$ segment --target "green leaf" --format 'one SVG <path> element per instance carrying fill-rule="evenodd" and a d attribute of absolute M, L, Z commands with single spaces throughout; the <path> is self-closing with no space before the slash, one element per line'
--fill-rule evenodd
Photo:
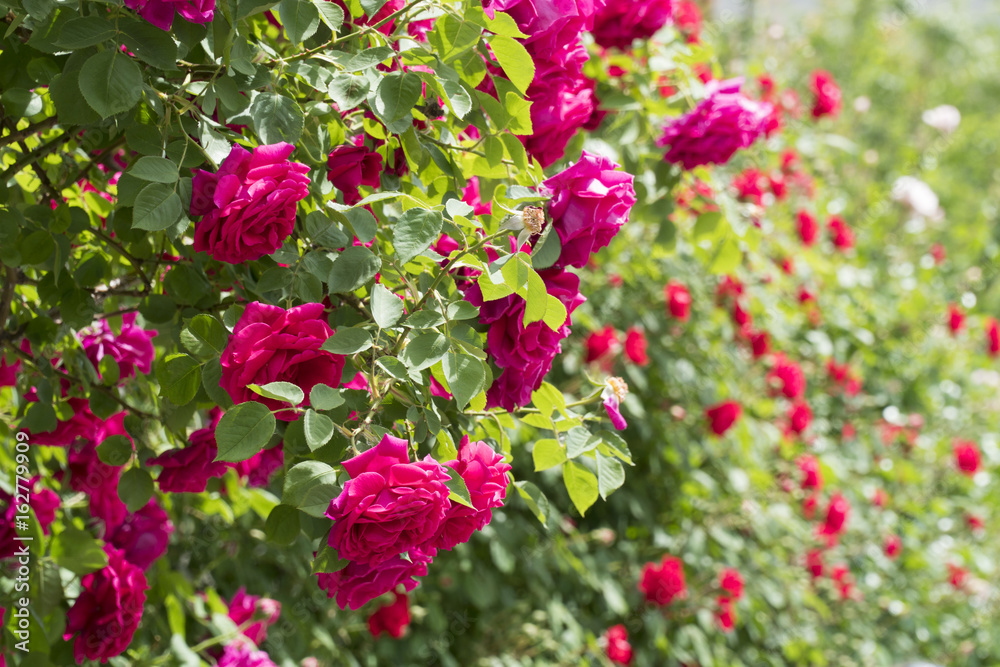
<path fill-rule="evenodd" d="M 98 371 L 101 377 L 101 383 L 106 386 L 117 386 L 120 379 L 120 367 L 116 360 L 111 355 L 106 355 L 98 362 Z"/>
<path fill-rule="evenodd" d="M 486 371 L 482 362 L 473 356 L 450 351 L 443 357 L 443 369 L 450 391 L 453 395 L 459 409 L 463 409 L 473 397 L 483 390 L 486 378 Z"/>
<path fill-rule="evenodd" d="M 310 409 L 306 411 L 304 419 L 304 431 L 307 444 L 312 452 L 328 443 L 333 436 L 335 430 L 335 426 L 333 420 L 327 416 Z"/>
<path fill-rule="evenodd" d="M 59 38 L 56 42 L 58 46 L 73 50 L 81 49 L 99 44 L 113 37 L 116 33 L 114 24 L 105 19 L 93 16 L 70 19 L 62 27 Z"/>
<path fill-rule="evenodd" d="M 464 53 L 474 48 L 479 41 L 483 28 L 465 19 L 459 19 L 450 14 L 446 14 L 437 20 L 434 27 L 428 34 L 428 41 L 436 53 L 446 64 L 462 57 Z M 482 60 L 478 54 L 474 54 L 477 59 Z M 476 85 L 479 81 L 474 81 L 471 85 Z"/>
<path fill-rule="evenodd" d="M 285 477 L 282 499 L 282 504 L 300 509 L 311 516 L 322 516 L 328 507 L 330 502 L 339 492 L 339 488 L 336 483 L 337 473 L 330 465 L 317 461 L 305 461 L 294 466 L 287 473 Z"/>
<path fill-rule="evenodd" d="M 193 317 L 180 335 L 181 341 L 188 350 L 195 354 L 206 356 L 221 355 L 227 344 L 228 334 L 221 322 L 208 314 L 200 314 Z"/>
<path fill-rule="evenodd" d="M 526 93 L 528 87 L 534 78 L 535 72 L 534 62 L 525 47 L 511 37 L 504 35 L 495 35 L 489 41 L 492 50 L 507 77 L 522 93 Z"/>
<path fill-rule="evenodd" d="M 309 0 L 281 0 L 278 6 L 279 17 L 289 40 L 292 44 L 299 44 L 313 35 L 319 27 L 320 15 L 318 8 Z M 341 12 L 341 23 L 344 17 Z M 331 1 L 329 5 L 336 6 Z"/>
<path fill-rule="evenodd" d="M 328 0 L 313 0 L 314 5 L 318 11 L 320 19 L 327 25 L 335 35 L 343 23 L 345 18 L 343 8 Z"/>
<path fill-rule="evenodd" d="M 535 442 L 532 452 L 532 456 L 536 472 L 548 469 L 564 463 L 567 459 L 565 450 L 556 439 L 543 439 Z"/>
<path fill-rule="evenodd" d="M 182 214 L 182 204 L 179 196 L 170 185 L 154 183 L 145 187 L 136 198 L 133 215 L 132 228 L 150 231 L 158 231 L 166 229 L 178 222 Z"/>
<path fill-rule="evenodd" d="M 292 544 L 298 536 L 301 530 L 300 513 L 296 508 L 286 504 L 279 504 L 272 509 L 267 518 L 264 531 L 268 540 L 279 545 L 284 546 Z"/>
<path fill-rule="evenodd" d="M 528 275 L 526 304 L 522 319 L 524 327 L 533 322 L 542 320 L 546 314 L 548 302 L 548 295 L 544 281 L 536 271 L 532 270 Z"/>
<path fill-rule="evenodd" d="M 252 119 L 255 131 L 264 144 L 273 144 L 283 142 L 296 144 L 301 136 L 304 125 L 304 116 L 297 103 L 289 97 L 275 93 L 262 92 L 258 94 L 250 106 L 249 113 Z"/>
<path fill-rule="evenodd" d="M 51 557 L 59 566 L 81 576 L 101 569 L 107 566 L 108 558 L 100 542 L 93 537 L 90 533 L 72 526 L 68 526 L 51 540 Z"/>
<path fill-rule="evenodd" d="M 317 384 L 311 389 L 309 398 L 311 406 L 318 410 L 331 410 L 338 407 L 344 403 L 344 399 L 340 392 L 332 387 L 324 384 Z"/>
<path fill-rule="evenodd" d="M 585 516 L 586 511 L 592 506 L 599 496 L 598 481 L 594 474 L 581 464 L 575 461 L 568 461 L 563 464 L 563 480 L 571 500 L 581 515 Z"/>
<path fill-rule="evenodd" d="M 556 297 L 551 295 L 547 295 L 547 302 L 545 314 L 542 321 L 552 330 L 556 331 L 565 324 L 568 317 L 568 312 L 564 304 Z"/>
<path fill-rule="evenodd" d="M 442 88 L 444 95 L 454 114 L 460 119 L 464 119 L 472 108 L 472 99 L 468 92 L 460 81 L 445 80 L 441 82 Z"/>
<path fill-rule="evenodd" d="M 341 327 L 329 338 L 325 341 L 321 348 L 323 350 L 338 354 L 344 355 L 355 354 L 371 348 L 373 343 L 370 333 L 363 329 L 346 327 Z"/>
<path fill-rule="evenodd" d="M 177 181 L 179 177 L 177 165 L 169 159 L 158 157 L 146 156 L 140 158 L 127 173 L 137 178 L 147 181 L 167 184 L 171 184 Z"/>
<path fill-rule="evenodd" d="M 360 0 L 360 4 L 365 13 L 369 17 L 374 17 L 377 12 L 386 4 L 387 0 Z"/>
<path fill-rule="evenodd" d="M 310 239 L 319 244 L 329 248 L 342 248 L 347 246 L 350 240 L 347 236 L 339 227 L 336 222 L 321 211 L 313 211 L 307 215 L 305 221 L 306 231 Z"/>
<path fill-rule="evenodd" d="M 538 521 L 544 525 L 546 524 L 550 511 L 550 506 L 547 498 L 536 485 L 527 481 L 517 481 L 514 485 L 518 492 Z"/>
<path fill-rule="evenodd" d="M 419 335 L 409 341 L 400 356 L 401 360 L 411 369 L 417 371 L 425 369 L 436 363 L 444 356 L 449 347 L 448 339 L 440 333 L 431 331 Z"/>
<path fill-rule="evenodd" d="M 43 262 L 50 258 L 55 250 L 55 243 L 51 233 L 46 230 L 38 230 L 29 234 L 17 245 L 21 255 L 21 263 L 28 265 L 38 264 Z"/>
<path fill-rule="evenodd" d="M 334 264 L 327 282 L 331 293 L 346 293 L 351 292 L 359 288 L 375 277 L 381 268 L 381 259 L 363 246 L 353 246 L 347 248 L 334 260 Z"/>
<path fill-rule="evenodd" d="M 202 383 L 208 397 L 217 404 L 224 409 L 232 408 L 233 403 L 231 398 L 227 391 L 221 387 L 221 381 L 222 371 L 219 359 L 215 358 L 211 358 L 204 363 L 202 371 Z"/>
<path fill-rule="evenodd" d="M 377 222 L 374 215 L 362 206 L 358 206 L 345 211 L 344 214 L 351 228 L 360 241 L 367 243 L 371 241 L 375 238 L 377 231 Z"/>
<path fill-rule="evenodd" d="M 404 212 L 393 227 L 393 244 L 400 265 L 405 264 L 427 249 L 440 235 L 443 223 L 443 216 L 441 212 L 424 210 L 419 208 L 413 208 Z"/>
<path fill-rule="evenodd" d="M 546 416 L 550 416 L 556 411 L 563 415 L 566 415 L 566 407 L 565 398 L 559 390 L 549 383 L 543 382 L 539 388 L 532 393 L 532 404 L 539 409 L 540 413 Z"/>
<path fill-rule="evenodd" d="M 225 413 L 216 428 L 216 438 L 218 451 L 215 461 L 239 462 L 250 458 L 262 450 L 274 433 L 276 426 L 276 419 L 266 406 L 253 400 L 236 405 Z"/>
<path fill-rule="evenodd" d="M 132 467 L 123 473 L 118 484 L 118 496 L 126 505 L 129 512 L 134 513 L 147 505 L 153 494 L 154 488 L 153 480 L 149 472 L 142 468 Z"/>
<path fill-rule="evenodd" d="M 79 79 L 80 90 L 87 103 L 103 118 L 130 110 L 140 100 L 143 83 L 142 74 L 137 64 L 117 49 L 108 49 L 90 57 L 81 68 Z"/>
<path fill-rule="evenodd" d="M 352 561 L 340 559 L 336 549 L 331 548 L 324 538 L 317 555 L 312 562 L 311 570 L 312 574 L 329 573 L 337 572 L 343 569 L 349 565 Z"/>
<path fill-rule="evenodd" d="M 330 97 L 343 114 L 353 109 L 366 99 L 370 90 L 370 83 L 365 77 L 346 73 L 339 73 L 332 78 L 327 88 Z M 317 0 L 331 7 L 337 7 L 333 3 L 326 0 Z"/>
<path fill-rule="evenodd" d="M 255 393 L 270 399 L 288 403 L 293 406 L 297 406 L 303 402 L 305 398 L 304 391 L 293 383 L 278 381 L 259 386 L 255 384 L 249 384 L 247 387 Z"/>
<path fill-rule="evenodd" d="M 114 435 L 105 439 L 96 449 L 98 457 L 103 463 L 112 466 L 121 466 L 126 464 L 131 458 L 133 454 L 133 445 L 126 435 Z"/>
<path fill-rule="evenodd" d="M 379 283 L 373 287 L 371 299 L 371 311 L 376 324 L 382 328 L 390 328 L 395 326 L 403 316 L 404 306 L 403 300 Z"/>
<path fill-rule="evenodd" d="M 393 57 L 396 53 L 391 47 L 385 46 L 380 46 L 363 50 L 359 52 L 349 52 L 337 54 L 333 59 L 339 64 L 348 72 L 360 71 L 372 68 Z"/>
<path fill-rule="evenodd" d="M 628 465 L 633 465 L 631 454 L 626 442 L 617 432 L 607 430 L 603 430 L 596 433 L 601 440 L 598 450 L 607 455 L 616 457 Z"/>
<path fill-rule="evenodd" d="M 586 428 L 580 427 L 574 427 L 568 433 L 566 439 L 567 457 L 573 459 L 597 448 L 600 443 L 600 439 L 589 432 Z"/>
<path fill-rule="evenodd" d="M 159 367 L 157 376 L 163 395 L 176 405 L 185 405 L 194 398 L 201 383 L 201 368 L 199 363 L 189 355 L 177 353 L 167 356 Z"/>
<path fill-rule="evenodd" d="M 162 30 L 144 20 L 127 21 L 120 20 L 119 25 L 122 30 L 121 39 L 125 46 L 142 61 L 159 69 L 168 70 L 177 70 L 176 63 L 178 55 L 177 46 L 170 33 Z"/>
<path fill-rule="evenodd" d="M 449 501 L 474 509 L 469 491 L 465 482 L 460 473 L 449 466 L 443 466 L 444 470 L 449 473 L 450 479 L 445 483 L 450 490 Z"/>
<path fill-rule="evenodd" d="M 611 493 L 621 487 L 625 480 L 625 473 L 624 468 L 618 459 L 604 455 L 598 451 L 597 456 L 598 482 L 601 497 L 606 500 Z"/>
<path fill-rule="evenodd" d="M 392 72 L 382 79 L 375 93 L 374 110 L 377 115 L 388 124 L 405 117 L 409 113 L 420 98 L 422 93 L 422 82 L 418 75 L 407 72 Z"/>
<path fill-rule="evenodd" d="M 718 248 L 709 268 L 710 272 L 714 274 L 728 274 L 733 272 L 740 264 L 742 260 L 742 254 L 740 250 L 738 242 L 732 238 L 727 238 Z"/>

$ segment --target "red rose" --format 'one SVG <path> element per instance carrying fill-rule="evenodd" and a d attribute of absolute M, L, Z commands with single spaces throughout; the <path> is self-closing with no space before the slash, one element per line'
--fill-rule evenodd
<path fill-rule="evenodd" d="M 851 508 L 850 504 L 846 498 L 839 494 L 834 494 L 831 498 L 824 523 L 820 530 L 820 534 L 827 536 L 835 536 L 841 533 L 845 530 Z"/>
<path fill-rule="evenodd" d="M 808 455 L 802 455 L 795 463 L 803 474 L 803 479 L 801 485 L 801 489 L 808 489 L 821 490 L 823 486 L 823 480 L 819 462 L 814 456 Z"/>
<path fill-rule="evenodd" d="M 833 244 L 837 248 L 842 251 L 846 251 L 854 246 L 854 234 L 852 230 L 844 220 L 838 216 L 831 216 L 828 222 L 828 226 Z"/>
<path fill-rule="evenodd" d="M 726 568 L 720 574 L 720 588 L 728 593 L 733 599 L 738 600 L 743 597 L 744 581 L 738 570 L 730 568 Z"/>
<path fill-rule="evenodd" d="M 679 558 L 665 555 L 659 565 L 652 562 L 648 563 L 643 567 L 641 579 L 638 586 L 647 601 L 660 606 L 667 606 L 676 598 L 682 598 L 686 596 L 686 584 L 684 576 L 683 565 Z"/>
<path fill-rule="evenodd" d="M 606 655 L 611 662 L 618 665 L 630 665 L 633 655 L 632 647 L 628 641 L 628 637 L 626 629 L 624 625 L 619 624 L 608 629 L 605 634 L 606 648 Z"/>
<path fill-rule="evenodd" d="M 632 327 L 627 331 L 625 343 L 625 354 L 628 359 L 639 366 L 645 366 L 650 362 L 647 353 L 647 340 L 643 330 L 636 327 Z"/>
<path fill-rule="evenodd" d="M 671 280 L 664 289 L 667 304 L 670 315 L 683 322 L 687 321 L 690 317 L 690 310 L 692 299 L 687 287 L 683 284 L 677 281 Z"/>
<path fill-rule="evenodd" d="M 902 541 L 900 537 L 896 535 L 889 535 L 885 541 L 884 550 L 887 557 L 894 560 L 901 553 L 902 545 Z"/>
<path fill-rule="evenodd" d="M 777 390 L 786 397 L 793 400 L 800 398 L 804 395 L 806 387 L 806 381 L 804 373 L 800 365 L 779 352 L 774 355 L 772 368 L 767 375 L 767 384 Z"/>
<path fill-rule="evenodd" d="M 408 605 L 408 596 L 404 593 L 394 592 L 395 600 L 391 603 L 379 607 L 368 619 L 368 625 L 371 635 L 376 638 L 383 632 L 396 639 L 402 636 L 411 620 Z"/>
<path fill-rule="evenodd" d="M 992 316 L 987 319 L 986 331 L 987 335 L 987 344 L 989 355 L 995 357 L 1000 355 L 1000 323 Z"/>
<path fill-rule="evenodd" d="M 949 304 L 948 308 L 949 316 L 949 326 L 953 335 L 958 333 L 965 327 L 965 313 L 955 304 Z"/>
<path fill-rule="evenodd" d="M 980 467 L 981 459 L 979 450 L 975 442 L 956 439 L 953 443 L 954 454 L 956 465 L 961 472 L 971 477 L 976 474 Z"/>
<path fill-rule="evenodd" d="M 585 341 L 586 347 L 585 362 L 590 363 L 601 360 L 610 361 L 610 357 L 616 353 L 620 348 L 620 344 L 617 333 L 613 326 L 608 325 L 602 330 L 590 333 Z"/>
<path fill-rule="evenodd" d="M 706 416 L 710 423 L 710 427 L 713 433 L 719 436 L 723 435 L 740 418 L 742 411 L 741 405 L 735 401 L 726 401 L 707 408 L 705 412 Z"/>
<path fill-rule="evenodd" d="M 362 199 L 359 190 L 359 186 L 378 187 L 380 183 L 380 177 L 383 166 L 383 160 L 381 155 L 362 146 L 346 145 L 337 146 L 329 155 L 327 163 L 328 171 L 327 177 L 334 187 L 342 192 L 345 204 L 354 205 Z"/>
<path fill-rule="evenodd" d="M 716 611 L 716 619 L 720 628 L 725 632 L 729 632 L 733 630 L 735 626 L 735 612 L 733 606 L 733 600 L 726 596 L 719 596 L 717 600 L 718 607 Z"/>
<path fill-rule="evenodd" d="M 804 246 L 811 246 L 816 242 L 819 232 L 819 226 L 814 216 L 804 210 L 799 210 L 796 216 L 798 234 Z"/>
<path fill-rule="evenodd" d="M 818 69 L 811 74 L 810 88 L 814 98 L 812 114 L 815 119 L 825 116 L 837 116 L 840 112 L 842 101 L 842 94 L 840 89 L 829 72 Z"/>

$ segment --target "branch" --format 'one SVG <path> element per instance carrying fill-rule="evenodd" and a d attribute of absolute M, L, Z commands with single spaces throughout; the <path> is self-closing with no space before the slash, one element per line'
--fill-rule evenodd
<path fill-rule="evenodd" d="M 45 131 L 55 125 L 57 118 L 53 116 L 20 130 L 12 129 L 11 133 L 0 138 L 0 148 L 11 143 L 18 142 L 35 134 Z"/>
<path fill-rule="evenodd" d="M 4 283 L 2 291 L 0 294 L 0 334 L 4 331 L 8 320 L 17 282 L 17 271 L 12 267 L 7 267 L 0 262 L 0 267 L 4 268 Z"/>

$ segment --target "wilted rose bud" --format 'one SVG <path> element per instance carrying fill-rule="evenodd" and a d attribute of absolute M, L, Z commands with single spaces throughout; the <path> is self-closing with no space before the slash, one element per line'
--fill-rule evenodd
<path fill-rule="evenodd" d="M 540 207 L 526 206 L 522 212 L 524 228 L 529 231 L 532 235 L 536 235 L 541 232 L 545 222 L 544 210 Z"/>

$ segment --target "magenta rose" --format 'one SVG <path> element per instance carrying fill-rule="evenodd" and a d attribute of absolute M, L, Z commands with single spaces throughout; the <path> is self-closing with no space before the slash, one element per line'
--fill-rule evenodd
<path fill-rule="evenodd" d="M 75 635 L 73 648 L 76 662 L 81 665 L 85 659 L 103 661 L 123 653 L 130 643 L 142 617 L 147 581 L 141 569 L 125 560 L 123 552 L 110 545 L 104 545 L 109 561 L 106 567 L 96 572 L 85 575 L 81 581 L 82 591 L 68 612 L 64 637 L 67 641 Z"/>
<path fill-rule="evenodd" d="M 377 25 L 404 7 L 406 3 L 405 0 L 388 0 L 374 15 L 369 17 L 366 13 L 359 17 L 353 17 L 350 11 L 343 0 L 328 0 L 342 9 L 347 22 L 355 26 L 370 26 Z M 390 35 L 393 31 L 395 21 L 388 21 L 377 28 L 378 31 L 386 35 Z"/>
<path fill-rule="evenodd" d="M 125 5 L 136 12 L 151 24 L 165 31 L 170 30 L 174 18 L 175 12 L 189 22 L 202 24 L 211 23 L 214 16 L 215 0 L 125 0 Z"/>
<path fill-rule="evenodd" d="M 214 461 L 217 455 L 217 445 L 215 439 L 215 428 L 222 414 L 221 410 L 215 408 L 210 415 L 211 423 L 208 427 L 197 430 L 190 435 L 188 446 L 169 450 L 158 456 L 150 459 L 146 462 L 146 466 L 160 466 L 162 470 L 157 478 L 157 484 L 162 492 L 180 492 L 197 493 L 204 492 L 209 479 L 222 477 L 228 468 L 227 463 Z"/>
<path fill-rule="evenodd" d="M 79 439 L 92 440 L 98 424 L 101 420 L 90 411 L 88 400 L 83 398 L 69 398 L 67 402 L 69 406 L 74 412 L 73 416 L 68 420 L 59 422 L 53 431 L 46 433 L 31 433 L 31 444 L 38 445 L 69 447 Z"/>
<path fill-rule="evenodd" d="M 485 303 L 479 285 L 473 282 L 464 295 L 466 300 L 480 308 L 480 322 L 489 326 L 487 337 L 487 351 L 502 371 L 487 392 L 487 407 L 500 406 L 509 411 L 528 404 L 531 399 L 531 393 L 538 388 L 551 368 L 554 359 L 561 351 L 561 341 L 570 334 L 570 318 L 555 332 L 541 321 L 523 325 L 525 302 L 521 297 L 514 295 Z M 538 272 L 545 282 L 548 293 L 561 301 L 570 315 L 586 299 L 579 293 L 579 277 L 560 269 L 548 269 Z"/>
<path fill-rule="evenodd" d="M 588 56 L 582 45 L 578 43 L 569 49 L 549 53 L 559 57 L 555 60 L 535 58 L 536 71 L 535 76 L 527 91 L 527 98 L 532 102 L 531 115 L 533 135 L 521 137 L 528 155 L 537 159 L 544 168 L 562 158 L 567 144 L 581 127 L 589 122 L 595 107 L 593 84 L 582 74 L 582 67 Z"/>
<path fill-rule="evenodd" d="M 229 605 L 228 614 L 231 620 L 238 626 L 242 625 L 257 616 L 260 620 L 249 625 L 242 633 L 258 646 L 267 638 L 267 628 L 277 622 L 281 611 L 280 603 L 272 599 L 246 594 L 246 589 L 241 587 L 234 596 Z"/>
<path fill-rule="evenodd" d="M 415 578 L 425 576 L 428 566 L 436 554 L 436 550 L 414 548 L 409 551 L 409 560 L 397 555 L 375 566 L 353 562 L 335 573 L 319 573 L 318 578 L 319 587 L 326 591 L 329 598 L 336 598 L 337 605 L 342 609 L 348 608 L 356 610 L 371 600 L 396 589 L 401 583 L 407 592 L 419 585 Z"/>
<path fill-rule="evenodd" d="M 647 39 L 671 21 L 673 10 L 672 0 L 609 0 L 605 6 L 596 14 L 592 31 L 595 40 L 601 47 L 628 50 L 635 39 Z"/>
<path fill-rule="evenodd" d="M 334 523 L 329 539 L 329 545 L 336 550 L 342 559 L 370 565 L 377 565 L 431 540 L 435 535 L 450 506 L 447 482 L 450 477 L 441 464 L 428 457 L 422 461 L 410 462 L 407 441 L 386 434 L 376 446 L 342 463 L 350 476 L 341 493 L 332 500 L 326 514 Z"/>
<path fill-rule="evenodd" d="M 190 213 L 203 218 L 195 227 L 194 250 L 209 253 L 215 260 L 236 264 L 259 259 L 279 249 L 294 227 L 298 202 L 308 195 L 308 166 L 287 159 L 296 147 L 283 143 L 255 147 L 252 153 L 235 144 L 217 173 L 194 169 L 193 189 Z"/>
<path fill-rule="evenodd" d="M 15 520 L 18 513 L 17 506 L 14 501 L 14 496 L 0 489 L 0 539 L 0 560 L 13 556 L 22 543 L 16 540 Z M 29 495 L 28 504 L 46 535 L 50 532 L 49 528 L 55 519 L 56 511 L 60 505 L 60 500 L 58 495 L 50 489 L 36 488 L 39 477 L 35 477 L 28 481 Z"/>
<path fill-rule="evenodd" d="M 227 645 L 216 663 L 217 667 L 279 667 L 270 658 L 268 653 L 257 649 L 245 640 L 239 639 Z"/>
<path fill-rule="evenodd" d="M 545 54 L 565 47 L 577 41 L 583 31 L 593 28 L 595 14 L 603 8 L 605 0 L 522 0 L 493 3 L 492 7 L 506 12 L 514 18 L 522 32 L 529 36 L 522 41 L 532 53 Z"/>
<path fill-rule="evenodd" d="M 11 356 L 11 363 L 7 364 L 7 358 L 0 352 L 0 387 L 16 386 L 17 375 L 21 367 L 21 360 Z M 478 196 L 478 187 L 477 189 L 477 198 Z"/>
<path fill-rule="evenodd" d="M 444 464 L 460 474 L 468 489 L 473 508 L 456 503 L 452 503 L 435 539 L 435 546 L 440 549 L 449 550 L 458 544 L 467 542 L 475 531 L 480 530 L 492 520 L 492 508 L 503 507 L 509 480 L 507 473 L 512 467 L 504 462 L 504 458 L 483 442 L 470 443 L 470 437 L 464 436 L 459 446 L 458 459 Z"/>
<path fill-rule="evenodd" d="M 606 158 L 590 154 L 584 151 L 580 161 L 546 180 L 541 185 L 554 194 L 548 207 L 553 226 L 560 239 L 562 247 L 556 266 L 571 266 L 582 268 L 588 263 L 591 254 L 606 246 L 628 219 L 629 213 L 636 201 L 632 175 L 616 169 L 620 166 Z"/>
<path fill-rule="evenodd" d="M 149 503 L 134 514 L 127 514 L 121 523 L 114 528 L 108 527 L 105 536 L 110 535 L 109 543 L 122 550 L 126 560 L 144 570 L 148 569 L 152 563 L 166 552 L 170 535 L 175 530 L 167 514 L 159 505 L 155 499 L 150 499 Z"/>
<path fill-rule="evenodd" d="M 226 464 L 235 470 L 241 479 L 245 481 L 248 487 L 266 487 L 274 473 L 282 468 L 284 462 L 283 443 L 279 443 L 277 446 L 262 450 L 247 460 Z"/>
<path fill-rule="evenodd" d="M 259 401 L 273 410 L 287 408 L 287 404 L 255 394 L 247 385 L 254 384 L 262 386 L 279 380 L 297 385 L 307 395 L 301 406 L 309 406 L 308 394 L 315 385 L 322 384 L 339 387 L 345 361 L 344 357 L 319 349 L 333 333 L 324 316 L 324 306 L 319 303 L 309 303 L 286 310 L 280 307 L 252 301 L 245 309 L 221 357 L 222 374 L 220 386 L 228 392 L 234 402 Z M 299 413 L 284 409 L 276 414 L 277 419 L 293 421 L 299 418 Z"/>
<path fill-rule="evenodd" d="M 664 160 L 681 165 L 687 170 L 706 164 L 722 164 L 728 161 L 737 150 L 748 147 L 765 132 L 767 120 L 774 108 L 769 103 L 753 101 L 739 93 L 743 79 L 737 78 L 722 82 L 713 80 L 706 83 L 706 96 L 695 109 L 680 117 L 670 120 L 664 128 L 664 134 L 657 144 L 669 147 Z"/>
<path fill-rule="evenodd" d="M 146 330 L 135 325 L 136 313 L 127 313 L 122 317 L 123 321 L 120 333 L 115 334 L 110 327 L 107 320 L 102 320 L 96 328 L 82 336 L 81 344 L 88 358 L 96 369 L 104 356 L 111 356 L 119 366 L 121 380 L 135 376 L 137 369 L 144 374 L 150 374 L 155 352 L 152 340 L 157 334 L 157 330 Z"/>
<path fill-rule="evenodd" d="M 68 454 L 67 465 L 70 474 L 69 485 L 73 490 L 85 493 L 88 498 L 89 510 L 92 516 L 104 522 L 107 533 L 123 522 L 128 513 L 126 506 L 119 497 L 117 490 L 121 467 L 108 465 L 100 461 L 96 453 L 96 440 L 88 440 L 71 449 Z"/>
<path fill-rule="evenodd" d="M 359 190 L 359 186 L 378 187 L 380 183 L 380 176 L 383 166 L 383 158 L 379 153 L 368 150 L 365 146 L 341 145 L 336 148 L 329 154 L 327 163 L 328 171 L 328 180 L 339 190 L 343 193 L 345 204 L 354 205 L 362 199 Z"/>

